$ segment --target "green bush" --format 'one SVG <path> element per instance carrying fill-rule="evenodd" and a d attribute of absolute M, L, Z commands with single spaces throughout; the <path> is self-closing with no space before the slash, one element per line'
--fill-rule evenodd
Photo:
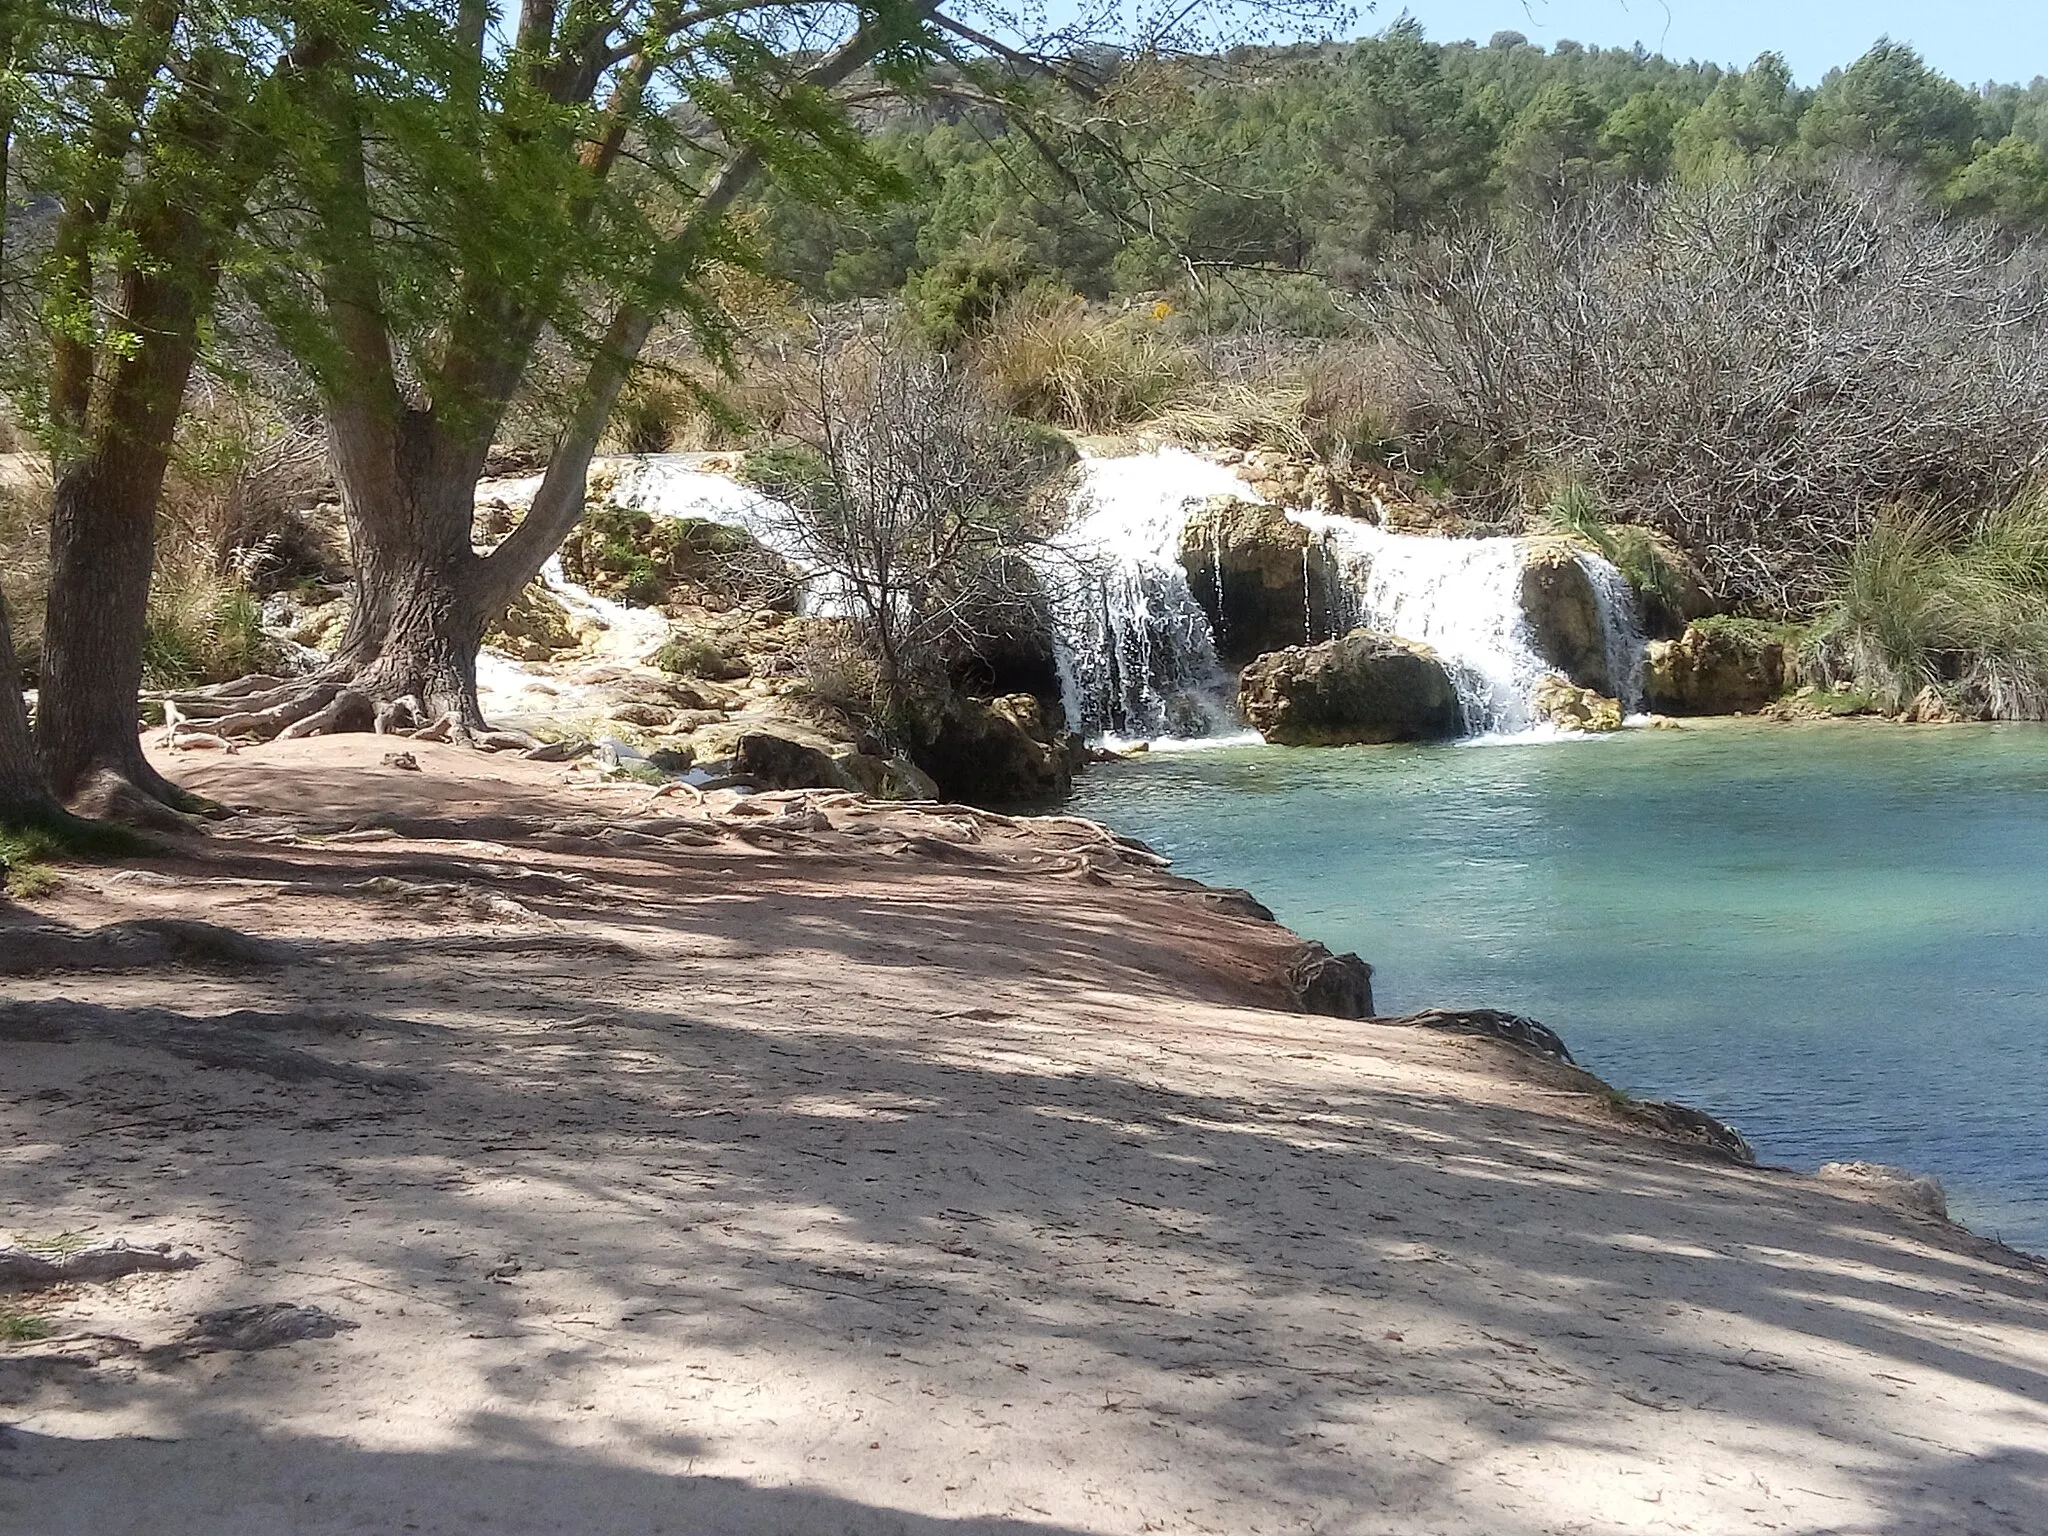
<path fill-rule="evenodd" d="M 2034 491 L 1966 525 L 1927 513 L 1900 512 L 1882 518 L 1853 550 L 1841 574 L 1837 597 L 1817 627 L 1811 650 L 1814 667 L 1833 684 L 1858 690 L 1897 711 L 1931 688 L 1958 713 L 1991 718 L 2048 719 L 2048 496 Z"/>
<path fill-rule="evenodd" d="M 903 286 L 904 316 L 916 339 L 936 351 L 950 352 L 986 336 L 1004 305 L 1027 285 L 1032 267 L 1021 243 L 997 242 L 955 248 L 930 267 L 911 276 Z"/>

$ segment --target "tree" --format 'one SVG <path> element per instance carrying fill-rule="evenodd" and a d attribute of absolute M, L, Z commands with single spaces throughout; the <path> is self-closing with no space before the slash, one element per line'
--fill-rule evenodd
<path fill-rule="evenodd" d="M 1593 164 L 1599 151 L 1599 134 L 1605 115 L 1596 101 L 1582 87 L 1558 79 L 1543 87 L 1514 121 L 1498 154 L 1497 175 L 1504 189 L 1554 199 Z"/>
<path fill-rule="evenodd" d="M 1930 69 L 1910 47 L 1883 38 L 1849 68 L 1828 77 L 1801 121 L 1801 137 L 1810 147 L 1877 155 L 1937 181 L 1967 159 L 1981 127 L 1977 99 L 1961 86 Z"/>
<path fill-rule="evenodd" d="M 57 812 L 56 802 L 47 787 L 35 753 L 21 688 L 21 676 L 16 660 L 4 593 L 0 593 L 0 829 L 49 819 Z"/>
<path fill-rule="evenodd" d="M 155 517 L 177 420 L 229 250 L 256 178 L 266 93 L 292 65 L 271 19 L 184 6 L 177 0 L 100 0 L 88 6 L 10 6 L 4 44 L 16 83 L 5 125 L 15 197 L 55 202 L 30 270 L 44 374 L 14 381 L 51 450 L 54 467 L 50 573 L 36 730 L 38 752 L 51 788 L 66 800 L 92 787 L 96 798 L 144 812 L 151 802 L 190 803 L 144 759 L 135 726 L 147 599 L 154 557 Z"/>
<path fill-rule="evenodd" d="M 1678 123 L 1673 138 L 1676 163 L 1681 175 L 1693 181 L 1707 180 L 1746 165 L 1795 141 L 1802 107 L 1787 63 L 1779 54 L 1767 52 L 1759 56 L 1744 74 L 1722 78 L 1703 103 Z"/>
<path fill-rule="evenodd" d="M 2014 230 L 2036 234 L 2048 228 L 2048 157 L 2036 144 L 2015 134 L 2008 136 L 1950 176 L 1942 190 L 1943 201 L 1952 209 L 1969 216 L 1988 216 Z"/>
<path fill-rule="evenodd" d="M 875 665 L 877 709 L 893 726 L 907 726 L 916 701 L 944 696 L 950 666 L 960 655 L 1029 625 L 1045 604 L 1044 588 L 1025 556 L 1039 541 L 1032 502 L 1049 471 L 1043 441 L 1001 410 L 967 370 L 939 354 L 909 351 L 863 335 L 836 352 L 820 345 L 813 392 L 792 434 L 809 450 L 769 477 L 767 488 L 792 508 L 791 543 L 814 588 L 843 612 Z"/>
<path fill-rule="evenodd" d="M 678 314 L 714 363 L 730 361 L 730 333 L 706 279 L 722 265 L 757 266 L 761 257 L 734 212 L 764 178 L 803 198 L 878 203 L 901 188 L 852 115 L 858 105 L 920 88 L 940 66 L 999 104 L 1005 77 L 1055 71 L 938 9 L 937 0 L 636 0 L 619 6 L 524 4 L 515 21 L 486 0 L 455 0 L 445 53 L 405 61 L 395 85 L 348 37 L 331 38 L 287 162 L 296 215 L 279 221 L 266 308 L 319 380 L 357 566 L 356 601 L 337 657 L 310 682 L 243 699 L 194 702 L 223 731 L 269 734 L 355 727 L 428 728 L 466 737 L 485 730 L 475 691 L 475 657 L 485 626 L 534 576 L 582 514 L 586 471 L 611 410 L 659 316 Z M 472 547 L 473 489 L 496 430 L 549 335 L 582 358 L 581 378 L 559 405 L 552 456 L 539 492 L 519 525 L 487 555 Z"/>

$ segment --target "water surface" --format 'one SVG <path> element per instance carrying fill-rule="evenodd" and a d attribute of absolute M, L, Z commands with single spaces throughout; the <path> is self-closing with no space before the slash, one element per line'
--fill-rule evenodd
<path fill-rule="evenodd" d="M 1290 928 L 1373 961 L 1381 1011 L 1482 1003 L 1528 1014 L 1556 1027 L 1583 1063 L 1629 1092 L 1697 1104 L 1738 1125 L 1766 1159 L 1799 1167 L 1859 1157 L 1941 1176 L 1957 1219 L 2032 1251 L 2048 1251 L 2048 726 L 1910 728 L 1855 722 L 1805 727 L 1713 722 L 1679 731 L 1633 730 L 1612 738 L 1517 745 L 1287 749 L 1245 745 L 1093 767 L 1080 783 L 1074 808 L 1157 845 L 1186 875 L 1254 890 Z"/>

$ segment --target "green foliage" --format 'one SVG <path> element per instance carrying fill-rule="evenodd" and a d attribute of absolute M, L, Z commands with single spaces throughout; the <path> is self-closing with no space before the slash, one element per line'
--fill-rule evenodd
<path fill-rule="evenodd" d="M 276 666 L 279 648 L 262 629 L 262 603 L 237 582 L 195 561 L 161 563 L 151 587 L 144 642 L 144 683 L 150 688 L 173 689 L 226 681 Z"/>
<path fill-rule="evenodd" d="M 965 247 L 949 252 L 935 264 L 912 276 L 903 288 L 905 316 L 915 337 L 934 350 L 949 352 L 986 337 L 1002 306 L 1025 287 L 1032 273 L 1024 248 L 1016 242 L 998 242 L 978 247 Z"/>
<path fill-rule="evenodd" d="M 49 1338 L 54 1331 L 53 1325 L 44 1318 L 0 1304 L 0 1343 L 29 1342 Z"/>
<path fill-rule="evenodd" d="M 1938 179 L 1968 159 L 1982 126 L 1977 99 L 1963 87 L 1929 69 L 1911 47 L 1886 40 L 1881 41 L 1847 69 L 1829 75 L 1800 121 L 1801 138 L 1808 146 L 1876 155 Z"/>
<path fill-rule="evenodd" d="M 1943 199 L 1952 210 L 1966 215 L 1990 217 L 2012 230 L 2036 234 L 2048 229 L 2048 155 L 2034 142 L 2013 133 L 1954 173 L 1943 187 Z"/>
<path fill-rule="evenodd" d="M 150 846 L 134 832 L 112 824 L 83 820 L 60 812 L 23 822 L 0 824 L 0 865 L 4 865 L 6 895 L 23 901 L 49 892 L 58 882 L 57 866 L 73 860 L 131 857 L 147 852 Z"/>
<path fill-rule="evenodd" d="M 1823 676 L 1867 694 L 1892 711 L 1901 709 L 1930 687 L 1962 712 L 1997 718 L 2048 718 L 2048 496 L 2034 491 L 1965 526 L 1929 514 L 1901 512 L 1880 519 L 1846 561 L 1836 601 L 1817 627 L 1813 657 Z"/>

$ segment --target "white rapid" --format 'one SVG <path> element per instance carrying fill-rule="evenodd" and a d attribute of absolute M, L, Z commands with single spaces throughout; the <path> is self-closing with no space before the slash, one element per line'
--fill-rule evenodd
<path fill-rule="evenodd" d="M 1209 620 L 1194 598 L 1179 558 L 1182 536 L 1190 511 L 1214 496 L 1262 499 L 1227 469 L 1175 448 L 1134 455 L 1084 458 L 1072 504 L 1074 520 L 1038 566 L 1053 603 L 1056 657 L 1068 722 L 1094 737 L 1206 737 L 1228 724 L 1228 709 L 1217 702 L 1221 675 Z"/>
<path fill-rule="evenodd" d="M 1060 562 L 1047 573 L 1055 594 L 1056 648 L 1069 720 L 1092 735 L 1144 737 L 1213 735 L 1232 728 L 1210 621 L 1191 592 L 1179 554 L 1189 513 L 1210 497 L 1263 498 L 1230 470 L 1176 449 L 1086 460 Z M 1526 551 L 1513 537 L 1468 539 L 1398 534 L 1352 518 L 1301 511 L 1287 512 L 1317 539 L 1305 555 L 1304 600 L 1318 584 L 1335 593 L 1334 633 L 1365 627 L 1431 646 L 1445 663 L 1459 692 L 1468 733 L 1487 737 L 1541 730 L 1532 699 L 1538 683 L 1552 668 L 1537 654 L 1519 596 Z M 1625 710 L 1640 703 L 1642 639 L 1627 578 L 1599 555 L 1578 555 L 1599 602 L 1608 668 Z M 1320 560 L 1333 580 L 1312 583 L 1308 566 Z"/>
<path fill-rule="evenodd" d="M 1522 733 L 1538 725 L 1532 700 L 1537 682 L 1550 669 L 1533 648 L 1519 594 L 1524 562 L 1517 540 L 1507 537 L 1460 539 L 1395 534 L 1355 519 L 1297 511 L 1288 515 L 1316 535 L 1338 581 L 1333 584 L 1342 604 L 1338 629 L 1369 628 L 1430 646 L 1442 660 L 1458 690 L 1468 734 Z"/>

